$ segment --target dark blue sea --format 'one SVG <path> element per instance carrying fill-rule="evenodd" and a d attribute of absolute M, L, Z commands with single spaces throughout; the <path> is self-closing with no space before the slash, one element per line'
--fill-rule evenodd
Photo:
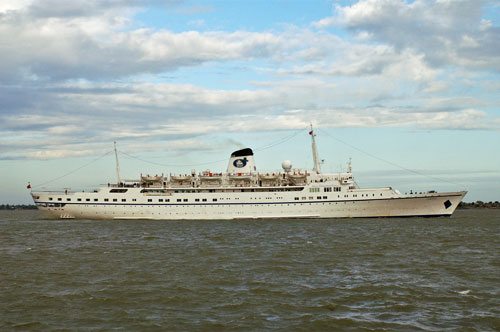
<path fill-rule="evenodd" d="M 500 331 L 500 210 L 474 209 L 456 211 L 452 218 L 403 218 L 310 220 L 200 221 L 124 221 L 46 220 L 36 211 L 0 211 L 0 331 Z"/>

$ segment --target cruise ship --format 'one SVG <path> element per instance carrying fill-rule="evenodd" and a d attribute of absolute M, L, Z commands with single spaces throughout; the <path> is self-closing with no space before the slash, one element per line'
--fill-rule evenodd
<path fill-rule="evenodd" d="M 432 191 L 417 193 L 403 194 L 391 187 L 373 188 L 362 188 L 355 182 L 350 165 L 347 172 L 326 174 L 321 171 L 321 165 L 316 146 L 315 134 L 312 127 L 309 132 L 312 142 L 312 150 L 314 166 L 311 171 L 294 168 L 289 160 L 282 161 L 282 171 L 272 172 L 258 172 L 255 164 L 253 151 L 248 147 L 231 153 L 226 173 L 213 172 L 209 170 L 198 173 L 194 171 L 185 174 L 153 175 L 142 175 L 136 180 L 122 180 L 120 176 L 118 155 L 115 144 L 117 183 L 103 185 L 91 192 L 55 191 L 31 191 L 32 197 L 39 210 L 43 211 L 50 217 L 75 219 L 200 220 L 237 219 L 309 218 L 359 218 L 378 217 L 451 216 L 465 195 L 467 191 L 447 192 L 438 192 Z"/>

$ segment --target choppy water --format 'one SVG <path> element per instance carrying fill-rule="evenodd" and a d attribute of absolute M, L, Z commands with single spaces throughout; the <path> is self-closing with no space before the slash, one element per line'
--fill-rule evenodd
<path fill-rule="evenodd" d="M 496 331 L 500 330 L 500 210 L 467 210 L 458 212 L 451 218 L 367 219 L 260 221 L 124 221 L 42 220 L 36 211 L 0 211 L 0 330 L 45 331 L 266 331 L 272 330 L 285 331 L 461 331 L 465 330 Z"/>

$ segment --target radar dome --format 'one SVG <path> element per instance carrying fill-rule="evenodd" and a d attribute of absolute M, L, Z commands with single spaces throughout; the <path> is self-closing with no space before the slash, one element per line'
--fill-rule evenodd
<path fill-rule="evenodd" d="M 291 170 L 292 166 L 292 164 L 290 160 L 286 160 L 282 162 L 282 168 L 287 172 Z"/>

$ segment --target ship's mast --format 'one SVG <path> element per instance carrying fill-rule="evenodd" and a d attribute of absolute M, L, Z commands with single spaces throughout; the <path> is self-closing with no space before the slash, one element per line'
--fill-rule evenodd
<path fill-rule="evenodd" d="M 314 134 L 312 124 L 310 126 L 311 129 L 309 133 L 311 135 L 312 141 L 312 147 L 314 166 L 313 171 L 319 174 L 321 173 L 320 162 L 320 160 L 318 154 L 316 145 L 315 138 L 316 135 Z"/>
<path fill-rule="evenodd" d="M 118 185 L 121 184 L 120 172 L 118 156 L 116 145 L 116 141 L 114 141 L 114 148 L 116 161 L 116 165 L 117 177 Z"/>

